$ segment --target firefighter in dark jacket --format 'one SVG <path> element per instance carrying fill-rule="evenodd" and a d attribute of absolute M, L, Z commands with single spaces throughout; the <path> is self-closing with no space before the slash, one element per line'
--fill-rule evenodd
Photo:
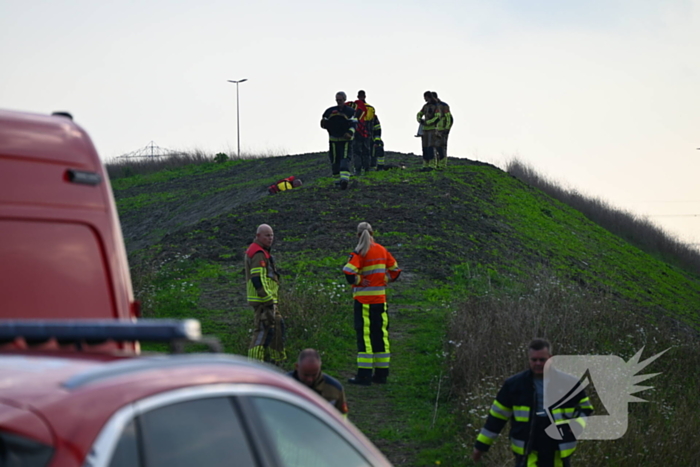
<path fill-rule="evenodd" d="M 556 440 L 548 436 L 545 430 L 551 423 L 544 404 L 545 381 L 544 376 L 545 363 L 551 356 L 551 345 L 545 339 L 534 339 L 528 346 L 529 369 L 508 378 L 501 388 L 490 410 L 486 423 L 477 438 L 472 457 L 474 461 L 479 461 L 484 453 L 488 450 L 509 420 L 511 420 L 510 439 L 516 467 L 568 467 L 576 446 L 576 440 L 570 424 L 579 424 L 576 430 L 585 425 L 585 418 L 592 413 L 593 408 L 585 392 L 581 391 L 559 407 L 552 409 L 551 414 L 562 434 L 562 439 Z M 551 368 L 547 371 L 557 371 Z"/>
<path fill-rule="evenodd" d="M 329 108 L 324 112 L 320 123 L 321 127 L 328 131 L 330 147 L 329 150 L 329 157 L 332 167 L 332 174 L 340 177 L 338 184 L 341 189 L 346 189 L 349 183 L 350 173 L 351 144 L 356 130 L 357 120 L 355 117 L 355 110 L 349 106 L 345 105 L 348 96 L 343 92 L 338 92 L 335 97 L 337 105 Z"/>
<path fill-rule="evenodd" d="M 249 247 L 244 256 L 247 296 L 248 302 L 254 309 L 254 328 L 248 354 L 249 358 L 270 362 L 277 365 L 287 359 L 284 347 L 285 331 L 285 323 L 278 309 L 279 274 L 276 269 L 274 259 L 270 253 L 270 249 L 274 239 L 274 232 L 268 224 L 261 224 L 257 229 L 255 240 Z"/>
<path fill-rule="evenodd" d="M 322 362 L 319 352 L 311 348 L 301 351 L 295 364 L 293 371 L 288 373 L 288 375 L 305 385 L 317 393 L 332 405 L 345 417 L 347 417 L 348 411 L 348 407 L 343 386 L 338 380 L 321 371 Z"/>
<path fill-rule="evenodd" d="M 390 355 L 390 346 L 388 328 L 388 315 L 385 288 L 388 282 L 397 280 L 401 272 L 395 259 L 388 250 L 374 241 L 372 226 L 366 222 L 361 222 L 357 227 L 358 243 L 343 269 L 347 282 L 352 285 L 354 302 L 354 326 L 356 333 L 358 349 L 357 358 L 358 371 L 355 377 L 348 379 L 348 383 L 368 386 L 374 383 L 385 384 L 389 375 Z"/>

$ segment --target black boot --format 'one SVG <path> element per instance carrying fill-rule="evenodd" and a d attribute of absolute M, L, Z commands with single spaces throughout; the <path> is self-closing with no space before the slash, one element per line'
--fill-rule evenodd
<path fill-rule="evenodd" d="M 372 382 L 378 384 L 386 384 L 389 373 L 389 369 L 387 368 L 376 368 L 373 376 L 372 377 Z"/>
<path fill-rule="evenodd" d="M 369 386 L 372 384 L 372 370 L 363 368 L 358 370 L 357 374 L 355 377 L 348 379 L 348 383 L 356 385 Z"/>

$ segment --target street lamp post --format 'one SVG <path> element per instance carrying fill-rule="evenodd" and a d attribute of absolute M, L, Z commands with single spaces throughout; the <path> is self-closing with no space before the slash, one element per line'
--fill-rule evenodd
<path fill-rule="evenodd" d="M 236 84 L 236 100 L 237 122 L 237 157 L 240 158 L 240 127 L 239 104 L 239 95 L 238 84 L 247 81 L 247 79 L 237 80 L 229 80 L 227 81 Z"/>

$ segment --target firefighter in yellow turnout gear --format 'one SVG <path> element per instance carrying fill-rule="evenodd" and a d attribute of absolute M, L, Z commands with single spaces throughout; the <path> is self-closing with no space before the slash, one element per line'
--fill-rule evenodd
<path fill-rule="evenodd" d="M 435 100 L 439 109 L 440 117 L 437 123 L 435 133 L 435 152 L 436 168 L 443 169 L 447 167 L 447 145 L 449 133 L 453 124 L 453 119 L 450 108 L 448 104 L 440 100 L 436 92 L 432 92 L 433 97 Z"/>
<path fill-rule="evenodd" d="M 268 224 L 261 224 L 257 230 L 255 240 L 248 248 L 244 257 L 246 281 L 247 300 L 254 309 L 254 328 L 248 354 L 249 358 L 265 361 L 277 364 L 286 360 L 286 353 L 284 348 L 285 332 L 285 323 L 278 309 L 279 274 L 276 269 L 274 259 L 270 253 L 270 249 L 274 239 L 274 232 Z"/>
<path fill-rule="evenodd" d="M 421 134 L 423 161 L 423 171 L 429 171 L 437 168 L 436 153 L 436 133 L 438 124 L 441 118 L 440 108 L 431 91 L 425 91 L 424 96 L 425 104 L 418 113 L 416 118 L 421 127 Z"/>

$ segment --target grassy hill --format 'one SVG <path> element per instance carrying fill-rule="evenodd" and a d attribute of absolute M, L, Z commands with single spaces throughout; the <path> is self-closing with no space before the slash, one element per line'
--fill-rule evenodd
<path fill-rule="evenodd" d="M 342 380 L 355 373 L 351 297 L 340 270 L 356 242 L 355 227 L 362 220 L 373 224 L 377 240 L 392 252 L 405 272 L 388 293 L 393 364 L 390 385 L 366 388 L 347 387 L 352 421 L 365 431 L 396 465 L 466 465 L 477 428 L 502 379 L 524 366 L 523 345 L 538 334 L 553 340 L 557 353 L 613 353 L 627 359 L 644 344 L 646 353 L 673 347 L 650 371 L 663 371 L 671 377 L 657 380 L 654 395 L 663 395 L 664 384 L 673 386 L 673 398 L 656 398 L 656 409 L 630 413 L 644 429 L 624 437 L 647 444 L 655 432 L 670 431 L 668 413 L 679 414 L 685 397 L 697 396 L 698 359 L 697 331 L 700 327 L 700 277 L 642 251 L 588 220 L 585 216 L 491 165 L 464 160 L 451 160 L 447 171 L 421 173 L 417 156 L 388 153 L 389 162 L 407 167 L 355 178 L 347 191 L 335 189 L 324 153 L 204 164 L 117 179 L 112 182 L 131 262 L 135 287 L 148 316 L 200 318 L 206 333 L 219 335 L 229 352 L 245 353 L 252 315 L 245 301 L 242 255 L 260 222 L 275 228 L 274 253 L 283 271 L 282 311 L 288 321 L 290 360 L 302 347 L 316 347 L 324 354 L 324 369 Z M 583 444 L 577 456 L 591 466 L 603 458 L 608 465 L 654 465 L 665 454 L 630 457 L 638 444 L 592 441 Z M 304 187 L 272 196 L 267 194 L 266 186 L 291 174 L 304 179 Z M 678 446 L 698 446 L 696 438 L 680 436 L 699 428 L 695 422 L 675 427 Z M 509 459 L 504 439 L 486 460 L 494 465 Z"/>

